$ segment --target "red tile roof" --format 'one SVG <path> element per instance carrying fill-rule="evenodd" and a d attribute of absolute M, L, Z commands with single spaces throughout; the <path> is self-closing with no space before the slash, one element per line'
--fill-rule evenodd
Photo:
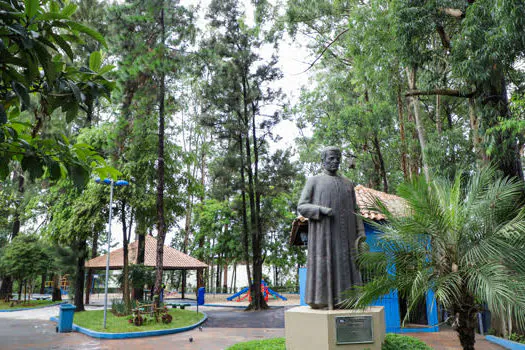
<path fill-rule="evenodd" d="M 376 198 L 380 199 L 385 206 L 395 215 L 403 216 L 406 215 L 404 200 L 400 197 L 390 194 L 362 186 L 363 185 L 356 185 L 355 190 L 357 204 L 360 210 L 360 214 L 364 217 L 376 221 L 386 220 L 385 214 L 372 210 L 367 209 L 374 206 L 374 199 Z M 308 219 L 301 216 L 299 216 L 292 222 L 292 229 L 290 237 L 290 244 L 295 245 L 303 245 L 299 237 L 298 233 L 308 231 Z"/>
<path fill-rule="evenodd" d="M 404 200 L 400 197 L 390 194 L 362 186 L 358 184 L 355 188 L 356 198 L 357 204 L 360 210 L 360 214 L 364 217 L 373 220 L 378 221 L 386 219 L 385 215 L 379 212 L 367 209 L 368 207 L 372 207 L 374 203 L 374 199 L 377 198 L 394 214 L 401 216 L 405 216 L 405 207 Z"/>
<path fill-rule="evenodd" d="M 164 247 L 163 260 L 163 265 L 165 270 L 193 269 L 204 268 L 208 266 L 206 264 L 196 259 L 173 248 L 165 245 Z M 144 265 L 154 267 L 156 266 L 157 239 L 147 234 L 145 241 L 145 252 Z M 123 265 L 123 248 L 120 248 L 110 253 L 110 269 L 122 269 Z M 89 268 L 102 269 L 106 267 L 107 254 L 105 255 L 96 257 L 86 262 L 85 266 Z M 138 241 L 135 241 L 128 245 L 128 259 L 130 264 L 137 264 Z"/>

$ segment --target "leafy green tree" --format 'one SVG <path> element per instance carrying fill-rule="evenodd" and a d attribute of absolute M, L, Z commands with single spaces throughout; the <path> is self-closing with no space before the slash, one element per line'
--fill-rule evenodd
<path fill-rule="evenodd" d="M 18 300 L 21 300 L 21 289 L 22 284 L 31 281 L 41 274 L 46 272 L 53 258 L 49 255 L 41 241 L 37 236 L 31 235 L 24 235 L 22 234 L 13 239 L 10 244 L 2 249 L 0 259 L 0 270 L 3 276 L 8 275 L 12 277 L 19 282 L 19 291 Z"/>
<path fill-rule="evenodd" d="M 210 101 L 209 113 L 202 118 L 203 123 L 227 143 L 230 155 L 235 152 L 239 167 L 243 225 L 243 243 L 245 251 L 245 260 L 249 260 L 249 253 L 252 257 L 253 277 L 251 284 L 253 298 L 249 308 L 262 309 L 267 307 L 261 292 L 262 267 L 264 260 L 262 253 L 264 238 L 261 215 L 263 192 L 261 185 L 262 156 L 264 151 L 266 136 L 271 136 L 271 129 L 281 118 L 279 111 L 267 116 L 262 110 L 265 105 L 277 104 L 282 95 L 280 89 L 273 88 L 272 84 L 281 78 L 282 74 L 277 65 L 277 57 L 274 53 L 270 58 L 264 58 L 259 52 L 265 44 L 277 47 L 279 36 L 277 32 L 265 30 L 264 21 L 270 17 L 271 11 L 257 19 L 261 21 L 252 26 L 247 23 L 244 9 L 236 1 L 212 1 L 207 13 L 211 29 L 209 35 L 202 43 L 202 52 L 206 59 L 205 72 L 207 76 L 207 85 L 204 90 L 205 97 Z M 267 7 L 255 7 L 256 11 L 268 11 Z M 247 245 L 251 238 L 251 250 Z"/>
<path fill-rule="evenodd" d="M 44 139 L 40 133 L 43 126 L 56 110 L 61 109 L 66 113 L 67 121 L 71 122 L 77 115 L 80 109 L 87 110 L 86 100 L 107 97 L 113 85 L 102 76 L 112 68 L 102 70 L 80 69 L 69 63 L 76 57 L 71 47 L 71 42 L 81 40 L 79 33 L 84 33 L 105 45 L 104 38 L 96 31 L 70 19 L 77 7 L 74 3 L 69 3 L 62 7 L 58 1 L 28 1 L 1 1 L 0 5 L 4 11 L 2 17 L 4 28 L 0 33 L 1 45 L 0 64 L 3 68 L 0 77 L 0 164 L 0 178 L 4 179 L 9 173 L 9 161 L 18 162 L 24 171 L 28 170 L 31 178 L 37 178 L 45 175 L 55 180 L 68 173 L 80 186 L 85 184 L 85 175 L 92 167 L 105 174 L 108 170 L 102 158 L 85 146 L 70 143 L 65 137 Z"/>
<path fill-rule="evenodd" d="M 370 222 L 383 232 L 378 242 L 382 253 L 363 253 L 359 258 L 360 264 L 374 276 L 371 282 L 356 290 L 345 302 L 346 306 L 362 307 L 370 304 L 375 299 L 395 289 L 409 302 L 407 316 L 431 289 L 438 303 L 451 315 L 455 315 L 459 339 L 464 349 L 474 349 L 477 312 L 481 311 L 485 303 L 491 312 L 504 317 L 512 314 L 521 326 L 525 321 L 524 275 L 525 258 L 522 252 L 525 244 L 525 213 L 519 205 L 523 186 L 519 180 L 497 177 L 494 168 L 485 168 L 477 172 L 464 174 L 458 172 L 453 181 L 446 179 L 436 179 L 430 184 L 421 178 L 411 183 L 402 184 L 397 192 L 406 202 L 406 216 L 395 216 L 378 200 L 373 207 L 387 215 L 387 223 L 383 225 Z"/>

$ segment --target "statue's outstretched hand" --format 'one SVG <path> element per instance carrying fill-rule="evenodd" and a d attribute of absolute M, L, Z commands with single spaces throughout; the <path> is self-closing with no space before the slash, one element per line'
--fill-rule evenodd
<path fill-rule="evenodd" d="M 332 216 L 333 214 L 333 212 L 331 208 L 323 207 L 321 207 L 320 210 L 321 214 L 328 216 Z"/>

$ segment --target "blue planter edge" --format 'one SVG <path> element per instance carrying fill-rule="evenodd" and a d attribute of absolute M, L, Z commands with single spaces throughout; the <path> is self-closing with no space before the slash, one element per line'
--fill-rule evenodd
<path fill-rule="evenodd" d="M 484 337 L 486 340 L 504 347 L 507 349 L 514 350 L 525 350 L 525 344 L 520 343 L 508 340 L 494 336 L 490 335 L 488 335 Z"/>
<path fill-rule="evenodd" d="M 196 323 L 192 325 L 185 327 L 169 329 L 147 331 L 139 332 L 117 333 L 107 333 L 94 331 L 77 325 L 73 324 L 73 330 L 84 334 L 94 338 L 103 339 L 119 339 L 140 338 L 144 337 L 157 336 L 180 333 L 191 330 L 197 327 L 206 321 L 208 317 L 206 313 L 203 313 L 204 315 L 202 319 Z M 50 320 L 58 323 L 58 318 L 54 317 L 51 317 Z"/>
<path fill-rule="evenodd" d="M 216 307 L 231 308 L 246 309 L 247 307 L 247 305 L 233 305 L 215 304 L 204 304 L 200 306 L 211 307 Z M 284 306 L 269 306 L 269 308 L 274 309 L 284 308 Z M 298 304 L 294 304 L 296 305 L 286 305 L 289 306 L 293 307 L 297 306 L 301 306 Z"/>
<path fill-rule="evenodd" d="M 51 307 L 68 303 L 69 302 L 62 302 L 58 303 L 36 307 L 28 308 L 20 308 L 12 309 L 0 310 L 0 312 L 13 312 L 31 310 L 44 308 Z"/>

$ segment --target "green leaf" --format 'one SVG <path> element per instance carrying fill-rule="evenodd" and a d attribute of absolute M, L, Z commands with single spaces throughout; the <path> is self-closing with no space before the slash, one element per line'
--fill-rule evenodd
<path fill-rule="evenodd" d="M 69 17 L 57 12 L 48 12 L 41 14 L 36 18 L 41 21 L 46 21 L 63 20 L 67 20 L 70 18 Z"/>
<path fill-rule="evenodd" d="M 2 180 L 6 178 L 9 174 L 10 173 L 9 168 L 9 160 L 11 160 L 7 157 L 5 156 L 0 158 L 0 180 Z"/>
<path fill-rule="evenodd" d="M 75 13 L 78 7 L 77 6 L 77 5 L 72 2 L 70 2 L 62 9 L 61 14 L 64 16 L 68 17 L 68 18 Z"/>
<path fill-rule="evenodd" d="M 44 172 L 43 167 L 43 163 L 42 165 L 41 159 L 33 155 L 32 155 L 27 156 L 26 154 L 22 160 L 21 164 L 24 171 L 28 171 L 31 179 L 33 180 L 42 176 Z"/>
<path fill-rule="evenodd" d="M 0 126 L 1 126 L 7 123 L 7 115 L 4 108 L 2 104 L 0 104 Z"/>
<path fill-rule="evenodd" d="M 73 82 L 71 81 L 67 81 L 67 83 L 71 90 L 74 96 L 78 103 L 82 102 L 82 97 L 81 92 L 77 85 Z"/>
<path fill-rule="evenodd" d="M 80 189 L 84 188 L 87 183 L 89 179 L 89 172 L 81 166 L 79 165 L 73 165 L 69 167 L 69 173 L 72 179 L 75 186 Z"/>
<path fill-rule="evenodd" d="M 31 18 L 36 15 L 40 7 L 40 1 L 38 0 L 26 0 L 24 1 L 25 5 L 25 13 L 28 18 Z"/>
<path fill-rule="evenodd" d="M 101 51 L 95 51 L 91 53 L 89 60 L 89 68 L 93 71 L 98 72 L 100 69 L 102 61 L 102 56 L 100 52 Z"/>
<path fill-rule="evenodd" d="M 106 47 L 107 47 L 106 41 L 105 40 L 103 36 L 97 31 L 91 28 L 81 24 L 75 22 L 69 21 L 67 23 L 72 30 L 75 30 L 83 33 L 88 35 L 102 44 Z"/>
<path fill-rule="evenodd" d="M 76 117 L 78 114 L 78 103 L 74 102 L 75 103 L 70 103 L 67 109 L 66 110 L 66 122 L 69 123 L 73 121 Z M 64 109 L 64 106 L 61 108 Z"/>
<path fill-rule="evenodd" d="M 74 54 L 71 48 L 71 47 L 65 39 L 60 35 L 56 34 L 52 34 L 52 36 L 55 42 L 67 55 L 72 61 L 74 57 Z"/>
<path fill-rule="evenodd" d="M 103 75 L 107 73 L 112 71 L 115 67 L 114 65 L 106 65 L 104 66 L 97 72 L 101 75 Z"/>
<path fill-rule="evenodd" d="M 49 160 L 47 165 L 48 167 L 50 177 L 52 180 L 56 180 L 60 179 L 61 175 L 61 169 L 59 163 L 53 160 Z"/>
<path fill-rule="evenodd" d="M 27 109 L 29 107 L 30 103 L 30 97 L 28 93 L 28 89 L 22 84 L 19 82 L 12 82 L 12 87 L 14 91 L 19 98 L 21 102 L 22 106 L 22 111 Z"/>

